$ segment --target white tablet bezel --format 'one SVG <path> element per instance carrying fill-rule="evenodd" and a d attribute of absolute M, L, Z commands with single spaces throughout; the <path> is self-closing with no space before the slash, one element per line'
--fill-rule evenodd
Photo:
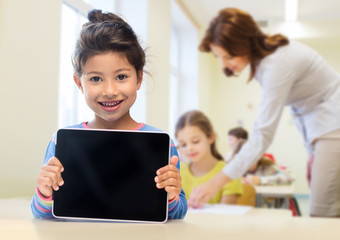
<path fill-rule="evenodd" d="M 165 218 L 163 221 L 141 220 L 118 219 L 97 218 L 87 217 L 80 217 L 64 216 L 56 215 L 54 211 L 54 206 L 55 202 L 53 200 L 52 205 L 52 214 L 55 218 L 62 219 L 70 220 L 85 221 L 100 221 L 119 222 L 140 223 L 163 223 L 167 222 L 168 218 L 168 193 L 166 199 L 165 205 L 166 203 L 166 208 Z M 64 130 L 87 131 L 97 131 L 102 132 L 100 131 L 111 132 L 129 133 L 146 134 L 163 134 L 167 135 L 169 144 L 168 150 L 169 149 L 168 155 L 167 164 L 170 164 L 171 142 L 171 140 L 169 134 L 165 132 L 149 131 L 140 131 L 120 130 L 116 130 L 96 129 L 92 129 L 72 128 L 62 128 L 57 131 L 57 136 L 58 136 L 59 132 Z M 56 136 L 56 147 L 57 149 L 57 144 L 58 138 Z"/>

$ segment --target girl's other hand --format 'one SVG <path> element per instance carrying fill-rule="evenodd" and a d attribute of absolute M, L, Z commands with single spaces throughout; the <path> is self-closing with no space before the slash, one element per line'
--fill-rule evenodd
<path fill-rule="evenodd" d="M 170 160 L 170 164 L 157 170 L 156 174 L 158 175 L 155 177 L 156 187 L 160 189 L 164 188 L 165 190 L 169 195 L 169 200 L 179 196 L 180 193 L 182 188 L 181 185 L 181 177 L 176 165 L 178 161 L 178 157 L 177 156 L 173 156 Z"/>
<path fill-rule="evenodd" d="M 198 187 L 194 188 L 188 200 L 188 206 L 191 208 L 202 208 L 205 203 L 209 201 L 218 191 L 219 189 L 211 182 L 213 181 L 209 181 L 204 184 Z"/>
<path fill-rule="evenodd" d="M 58 189 L 59 191 L 59 186 L 63 186 L 64 182 L 61 176 L 61 172 L 65 171 L 60 161 L 55 157 L 51 157 L 47 163 L 46 165 L 42 166 L 42 167 L 38 176 L 37 182 L 38 184 L 38 188 L 40 192 L 43 196 L 47 198 L 52 196 L 53 190 L 57 191 Z"/>
<path fill-rule="evenodd" d="M 198 187 L 194 188 L 194 189 L 189 197 L 188 202 L 188 206 L 194 208 L 200 208 L 219 192 L 220 189 L 226 184 L 232 180 L 232 179 L 227 176 L 222 172 L 219 172 L 215 177 L 204 184 Z"/>

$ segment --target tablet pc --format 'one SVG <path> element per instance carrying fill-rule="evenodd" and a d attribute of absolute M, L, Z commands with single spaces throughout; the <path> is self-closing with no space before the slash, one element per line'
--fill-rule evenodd
<path fill-rule="evenodd" d="M 56 156 L 65 168 L 62 177 L 65 183 L 58 190 L 53 192 L 53 199 L 52 212 L 55 217 L 59 218 L 122 221 L 166 222 L 168 214 L 168 197 L 165 190 L 157 188 L 154 179 L 157 169 L 169 164 L 170 148 L 170 138 L 168 134 L 163 132 L 124 131 L 108 130 L 74 129 L 61 129 L 57 131 L 56 146 Z"/>

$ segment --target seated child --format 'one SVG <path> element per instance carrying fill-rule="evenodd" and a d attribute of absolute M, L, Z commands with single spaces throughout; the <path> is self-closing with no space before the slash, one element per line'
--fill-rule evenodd
<path fill-rule="evenodd" d="M 145 62 L 145 53 L 139 43 L 136 35 L 130 26 L 120 17 L 112 13 L 104 13 L 100 10 L 93 10 L 88 13 L 88 22 L 83 25 L 73 57 L 74 75 L 74 80 L 79 89 L 84 95 L 87 104 L 94 113 L 94 119 L 71 127 L 76 128 L 109 129 L 143 131 L 161 131 L 156 128 L 146 124 L 135 121 L 130 114 L 130 109 L 136 100 L 137 92 L 141 87 Z M 34 216 L 38 218 L 52 218 L 52 192 L 61 189 L 64 183 L 61 173 L 64 169 L 61 163 L 55 156 L 55 134 L 47 147 L 44 163 L 38 176 L 36 192 L 31 202 L 31 209 Z M 168 219 L 183 219 L 187 210 L 187 204 L 182 186 L 179 171 L 178 152 L 172 143 L 170 164 L 163 167 L 158 170 L 155 177 L 155 187 L 166 190 L 169 198 L 168 207 Z M 135 196 L 139 199 L 144 196 Z M 147 159 L 144 164 L 148 164 Z"/>
<path fill-rule="evenodd" d="M 244 128 L 240 127 L 235 127 L 237 128 L 230 129 L 228 133 L 228 144 L 232 150 L 227 153 L 224 157 L 224 161 L 228 163 L 232 158 L 232 155 L 233 151 L 232 151 L 236 145 L 240 140 L 247 140 L 248 138 L 248 133 Z"/>
<path fill-rule="evenodd" d="M 283 169 L 270 158 L 264 155 L 261 159 L 252 166 L 250 168 L 243 178 L 243 183 L 247 183 L 253 185 L 281 185 L 290 184 L 295 180 L 288 171 Z M 233 156 L 237 154 L 240 150 L 246 141 L 242 140 L 237 143 L 233 152 Z"/>
<path fill-rule="evenodd" d="M 223 169 L 226 164 L 217 150 L 216 143 L 216 137 L 212 125 L 207 117 L 201 111 L 189 111 L 182 115 L 176 124 L 175 135 L 179 145 L 179 150 L 180 154 L 185 156 L 189 163 L 181 162 L 181 171 L 182 183 L 187 199 L 189 198 L 191 193 L 194 188 L 207 182 Z M 224 186 L 213 198 L 207 202 L 211 204 L 217 203 L 236 204 L 238 196 L 242 194 L 242 185 L 240 179 L 235 179 Z"/>
<path fill-rule="evenodd" d="M 264 154 L 262 158 L 252 166 L 249 169 L 242 179 L 242 183 L 249 184 L 255 186 L 285 185 L 292 184 L 294 180 L 293 176 L 286 170 L 281 168 L 277 163 L 275 163 L 271 157 L 273 155 Z M 271 208 L 273 207 L 278 208 L 284 206 L 284 199 L 276 198 L 263 198 L 261 205 L 263 207 L 267 207 Z M 290 199 L 290 208 L 293 212 L 293 216 L 300 215 L 299 207 L 295 198 L 294 197 Z M 246 141 L 241 139 L 236 145 L 233 152 L 232 157 L 234 157 L 240 150 Z"/>

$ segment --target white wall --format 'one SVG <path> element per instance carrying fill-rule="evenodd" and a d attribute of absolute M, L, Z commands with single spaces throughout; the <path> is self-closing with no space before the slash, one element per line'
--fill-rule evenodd
<path fill-rule="evenodd" d="M 200 110 L 204 111 L 212 121 L 214 120 L 213 111 L 215 107 L 212 105 L 216 102 L 212 100 L 215 93 L 217 78 L 219 75 L 220 67 L 218 63 L 213 55 L 205 53 L 199 52 L 198 57 L 198 64 L 199 74 L 198 72 L 199 80 L 199 106 Z M 205 30 L 200 29 L 199 34 L 201 40 L 204 35 Z"/>
<path fill-rule="evenodd" d="M 198 102 L 199 104 L 198 87 L 199 83 L 198 78 L 198 29 L 190 20 L 178 4 L 177 1 L 171 1 L 171 24 L 172 28 L 171 35 L 170 61 L 171 65 L 170 91 L 169 106 L 169 133 L 177 145 L 177 142 L 175 136 L 175 126 L 179 117 L 185 112 L 194 109 L 199 109 Z"/>
<path fill-rule="evenodd" d="M 59 45 L 60 18 L 61 0 L 48 1 L 42 0 L 19 1 L 9 0 L 0 0 L 0 66 L 1 80 L 0 95 L 1 113 L 0 124 L 1 128 L 0 139 L 0 197 L 6 197 L 32 195 L 35 190 L 36 180 L 43 158 L 47 144 L 57 126 L 57 104 Z"/>
<path fill-rule="evenodd" d="M 147 79 L 147 87 L 148 91 L 146 108 L 147 116 L 146 122 L 149 124 L 161 129 L 168 131 L 168 120 L 169 112 L 168 108 L 169 104 L 169 89 L 170 67 L 170 38 L 171 16 L 170 12 L 171 6 L 170 0 L 148 0 L 148 26 L 147 39 L 149 63 L 147 70 L 152 74 L 153 79 Z"/>

